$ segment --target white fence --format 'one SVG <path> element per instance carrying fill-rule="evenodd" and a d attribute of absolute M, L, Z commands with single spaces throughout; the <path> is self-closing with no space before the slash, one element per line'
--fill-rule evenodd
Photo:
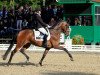
<path fill-rule="evenodd" d="M 100 45 L 70 45 L 72 46 L 60 45 L 63 46 L 69 50 L 70 51 L 89 51 L 94 52 L 92 51 L 96 52 L 100 52 Z M 28 50 L 33 51 L 44 51 L 44 48 L 39 47 L 31 45 L 28 49 Z M 7 50 L 9 46 L 9 44 L 0 44 L 0 50 Z M 60 51 L 62 50 L 53 49 L 53 48 L 49 51 Z M 12 49 L 13 51 L 13 48 L 14 50 L 16 43 Z"/>
<path fill-rule="evenodd" d="M 100 45 L 72 45 L 72 49 L 70 50 L 75 51 L 89 51 L 94 52 L 92 51 L 96 52 L 100 52 Z"/>

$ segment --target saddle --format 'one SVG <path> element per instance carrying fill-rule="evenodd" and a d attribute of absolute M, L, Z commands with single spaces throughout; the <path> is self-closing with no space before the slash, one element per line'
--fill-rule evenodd
<path fill-rule="evenodd" d="M 39 31 L 34 29 L 33 31 L 34 31 L 35 36 L 35 40 L 39 41 L 43 41 L 45 39 L 43 39 L 45 35 Z M 48 29 L 48 34 L 49 32 L 47 39 L 48 41 L 50 38 L 50 33 Z"/>

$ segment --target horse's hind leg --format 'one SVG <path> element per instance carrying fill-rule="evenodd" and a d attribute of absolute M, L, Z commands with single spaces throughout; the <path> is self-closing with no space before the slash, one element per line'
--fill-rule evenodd
<path fill-rule="evenodd" d="M 22 48 L 20 51 L 26 58 L 26 60 L 27 58 L 26 63 L 29 61 L 29 57 L 25 52 L 25 48 Z"/>
<path fill-rule="evenodd" d="M 11 53 L 10 58 L 8 62 L 8 64 L 10 64 L 12 59 L 14 55 L 17 51 L 15 48 Z"/>
<path fill-rule="evenodd" d="M 21 49 L 22 45 L 18 44 L 17 44 L 15 48 L 11 53 L 10 58 L 8 62 L 8 64 L 10 64 L 13 57 L 15 53 Z"/>
<path fill-rule="evenodd" d="M 23 48 L 21 48 L 20 52 L 25 56 L 27 60 L 26 59 L 26 64 L 29 60 L 29 57 L 25 52 L 26 49 L 30 47 L 30 45 L 32 44 L 28 43 L 24 45 Z"/>

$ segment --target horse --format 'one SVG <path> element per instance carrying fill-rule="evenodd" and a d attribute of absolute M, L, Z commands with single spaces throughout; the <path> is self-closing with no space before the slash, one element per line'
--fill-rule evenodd
<path fill-rule="evenodd" d="M 47 47 L 46 47 L 42 57 L 38 64 L 41 66 L 44 65 L 42 63 L 48 52 L 51 48 L 62 50 L 66 52 L 70 58 L 71 61 L 73 61 L 73 57 L 72 56 L 68 50 L 62 46 L 60 46 L 60 34 L 63 33 L 68 36 L 69 34 L 69 24 L 68 23 L 64 21 L 61 21 L 49 29 L 50 34 L 50 38 L 47 42 Z M 14 50 L 12 51 L 9 59 L 8 64 L 11 64 L 11 61 L 15 53 L 19 51 L 26 57 L 27 61 L 29 61 L 29 57 L 25 52 L 25 50 L 29 48 L 31 44 L 37 46 L 42 47 L 43 41 L 35 40 L 35 32 L 31 29 L 25 29 L 21 31 L 20 31 L 17 36 L 16 40 L 17 42 L 16 41 L 16 46 Z M 7 51 L 6 52 L 3 58 L 4 60 L 5 58 Z M 10 51 L 11 49 L 13 45 L 11 45 L 10 47 Z"/>

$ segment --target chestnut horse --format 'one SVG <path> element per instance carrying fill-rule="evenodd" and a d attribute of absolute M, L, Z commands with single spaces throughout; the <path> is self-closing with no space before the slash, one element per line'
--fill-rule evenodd
<path fill-rule="evenodd" d="M 67 53 L 70 58 L 71 61 L 73 61 L 73 57 L 72 56 L 67 49 L 61 46 L 60 47 L 59 41 L 60 43 L 60 34 L 63 33 L 66 35 L 69 35 L 69 24 L 64 21 L 61 21 L 55 25 L 51 28 L 49 29 L 50 33 L 50 38 L 47 43 L 47 49 L 46 47 L 43 55 L 39 63 L 39 65 L 43 66 L 42 65 L 42 63 L 49 50 L 52 48 L 56 49 L 63 50 Z M 42 42 L 44 41 L 39 41 L 35 40 L 35 35 L 33 30 L 29 29 L 27 29 L 20 31 L 18 34 L 16 40 L 17 38 L 17 43 L 15 48 L 11 53 L 10 58 L 8 62 L 8 64 L 10 64 L 12 59 L 12 58 L 17 51 L 19 51 L 26 57 L 27 61 L 29 61 L 29 57 L 25 52 L 26 49 L 30 47 L 31 44 L 41 47 L 42 47 Z"/>

